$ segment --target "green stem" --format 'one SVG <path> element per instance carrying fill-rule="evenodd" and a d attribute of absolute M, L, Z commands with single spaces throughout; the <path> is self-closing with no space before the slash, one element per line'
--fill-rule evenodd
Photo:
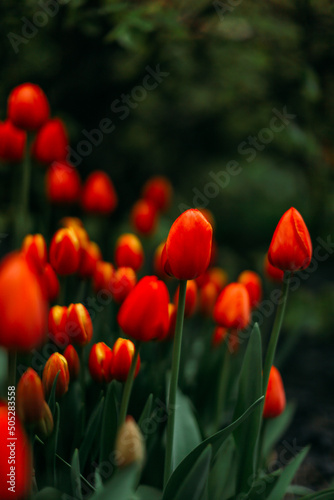
<path fill-rule="evenodd" d="M 187 280 L 180 280 L 179 294 L 175 334 L 173 346 L 172 367 L 168 403 L 168 408 L 167 412 L 168 416 L 167 429 L 167 437 L 165 461 L 164 476 L 164 487 L 165 487 L 172 472 L 172 455 L 174 436 L 176 398 L 181 354 L 182 338 L 186 292 Z"/>
<path fill-rule="evenodd" d="M 123 391 L 119 417 L 119 429 L 125 421 L 127 414 L 130 397 L 134 380 L 134 377 L 140 350 L 141 342 L 137 342 L 135 345 L 135 352 L 132 361 L 130 369 Z"/>
<path fill-rule="evenodd" d="M 18 208 L 15 227 L 15 246 L 19 247 L 22 243 L 23 238 L 27 231 L 27 223 L 29 203 L 30 182 L 31 176 L 31 164 L 30 151 L 31 139 L 28 133 L 26 144 L 26 149 L 24 159 L 22 165 L 21 182 L 19 190 Z"/>
<path fill-rule="evenodd" d="M 230 364 L 231 353 L 229 352 L 228 345 L 228 337 L 223 345 L 224 349 L 222 360 L 222 364 L 220 373 L 219 378 L 218 390 L 217 395 L 217 402 L 215 424 L 215 431 L 219 430 L 222 419 L 222 415 L 226 399 L 227 386 L 229 378 Z"/>
<path fill-rule="evenodd" d="M 270 371 L 274 361 L 276 349 L 281 328 L 285 312 L 286 305 L 289 287 L 290 283 L 291 273 L 289 273 L 284 276 L 283 285 L 281 296 L 279 304 L 277 308 L 276 315 L 271 335 L 264 364 L 263 379 L 263 390 L 264 396 L 266 393 L 269 379 Z"/>
<path fill-rule="evenodd" d="M 16 385 L 16 373 L 17 355 L 16 351 L 8 351 L 8 387 L 15 387 Z"/>

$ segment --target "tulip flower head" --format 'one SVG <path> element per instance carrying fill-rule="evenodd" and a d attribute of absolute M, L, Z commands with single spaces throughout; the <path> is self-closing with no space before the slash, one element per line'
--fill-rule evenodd
<path fill-rule="evenodd" d="M 115 270 L 110 280 L 109 289 L 115 302 L 119 304 L 123 302 L 135 286 L 137 281 L 137 277 L 135 271 L 130 267 L 121 267 Z"/>
<path fill-rule="evenodd" d="M 111 349 L 104 342 L 100 342 L 93 345 L 90 352 L 88 366 L 91 376 L 96 382 L 101 384 L 110 382 L 112 380 L 111 369 L 111 365 L 113 354 Z"/>
<path fill-rule="evenodd" d="M 71 344 L 66 347 L 66 348 L 63 354 L 66 360 L 67 360 L 70 377 L 70 380 L 74 380 L 78 378 L 80 370 L 80 361 L 79 356 L 75 348 Z"/>
<path fill-rule="evenodd" d="M 58 204 L 70 204 L 78 202 L 80 196 L 81 186 L 81 179 L 75 167 L 68 162 L 59 160 L 52 163 L 47 172 L 46 177 L 46 191 L 47 197 L 51 203 Z"/>
<path fill-rule="evenodd" d="M 108 175 L 102 171 L 95 171 L 89 175 L 84 185 L 81 200 L 83 209 L 88 212 L 104 215 L 108 215 L 114 211 L 117 205 L 118 201 L 116 192 L 112 182 Z"/>
<path fill-rule="evenodd" d="M 59 372 L 56 385 L 56 397 L 59 398 L 67 392 L 70 378 L 67 360 L 64 356 L 56 352 L 51 355 L 47 361 L 43 371 L 42 379 L 45 395 L 48 397 L 50 394 L 55 378 Z"/>
<path fill-rule="evenodd" d="M 50 247 L 50 264 L 59 275 L 67 275 L 72 274 L 78 270 L 80 259 L 80 244 L 73 228 L 62 228 L 56 232 L 52 239 Z"/>
<path fill-rule="evenodd" d="M 251 314 L 249 294 L 245 286 L 240 283 L 231 283 L 224 288 L 218 297 L 215 305 L 213 314 L 215 322 L 224 327 L 239 330 L 243 329 L 250 323 L 250 312 Z"/>
<path fill-rule="evenodd" d="M 132 225 L 138 233 L 145 235 L 151 235 L 155 230 L 157 225 L 158 219 L 158 213 L 155 205 L 151 201 L 143 199 L 139 199 L 135 204 L 132 209 L 130 217 Z"/>
<path fill-rule="evenodd" d="M 49 117 L 50 110 L 47 98 L 42 89 L 37 85 L 29 83 L 24 83 L 14 88 L 10 94 L 8 100 L 8 117 L 16 127 L 27 130 L 35 130 L 41 127 L 46 122 Z"/>
<path fill-rule="evenodd" d="M 7 162 L 18 162 L 22 161 L 26 145 L 26 132 L 16 127 L 12 124 L 10 120 L 6 120 L 5 122 L 0 123 L 0 159 Z"/>
<path fill-rule="evenodd" d="M 67 310 L 67 314 L 66 331 L 71 339 L 71 343 L 74 343 L 81 346 L 85 345 L 91 341 L 93 333 L 93 327 L 92 323 L 91 318 L 88 311 L 84 305 L 80 303 L 75 304 L 70 304 Z"/>
<path fill-rule="evenodd" d="M 65 160 L 67 156 L 68 138 L 67 132 L 64 124 L 58 117 L 47 121 L 38 131 L 32 146 L 32 155 L 39 163 L 50 164 L 55 161 L 61 161 Z"/>
<path fill-rule="evenodd" d="M 112 378 L 118 380 L 116 381 L 124 382 L 126 381 L 129 373 L 133 357 L 135 353 L 135 346 L 130 340 L 119 338 L 115 343 L 112 350 L 113 354 L 111 364 L 111 374 Z M 138 356 L 134 377 L 136 377 L 139 371 L 140 367 L 140 356 Z"/>
<path fill-rule="evenodd" d="M 69 343 L 70 339 L 66 331 L 67 315 L 67 307 L 63 306 L 55 305 L 50 309 L 48 318 L 48 322 L 49 336 L 57 346 L 58 348 L 62 348 L 66 347 Z"/>
<path fill-rule="evenodd" d="M 251 308 L 254 308 L 258 306 L 262 298 L 262 284 L 260 276 L 256 273 L 252 271 L 243 271 L 238 278 L 238 282 L 244 284 L 249 294 Z"/>
<path fill-rule="evenodd" d="M 134 271 L 138 271 L 142 267 L 144 259 L 144 253 L 142 245 L 139 239 L 135 234 L 127 233 L 120 236 L 116 242 L 115 251 L 115 262 L 118 267 L 131 267 Z"/>
<path fill-rule="evenodd" d="M 143 199 L 144 199 L 153 203 L 157 210 L 161 212 L 165 212 L 169 207 L 171 202 L 173 188 L 169 180 L 165 177 L 161 176 L 157 176 L 153 177 L 146 182 L 143 188 Z"/>
<path fill-rule="evenodd" d="M 275 267 L 284 271 L 295 271 L 304 269 L 308 267 L 311 261 L 312 255 L 312 242 L 306 225 L 301 215 L 296 209 L 292 207 L 282 216 L 276 228 L 269 248 L 268 255 L 269 262 Z"/>
<path fill-rule="evenodd" d="M 280 415 L 284 410 L 286 405 L 286 401 L 285 392 L 282 379 L 280 374 L 278 370 L 275 366 L 272 366 L 270 373 L 263 411 L 263 418 L 274 418 Z"/>
<path fill-rule="evenodd" d="M 93 276 L 93 287 L 95 292 L 97 293 L 102 290 L 109 290 L 110 285 L 110 281 L 113 275 L 114 271 L 114 267 L 111 263 L 103 261 L 99 261 L 96 263 L 95 270 Z"/>
<path fill-rule="evenodd" d="M 22 421 L 26 423 L 36 423 L 42 419 L 44 414 L 44 395 L 42 382 L 39 376 L 32 368 L 28 368 L 26 372 L 21 377 L 17 386 L 17 407 L 18 413 Z"/>
<path fill-rule="evenodd" d="M 78 272 L 81 278 L 89 278 L 93 276 L 96 268 L 97 262 L 101 260 L 102 256 L 101 251 L 99 247 L 95 242 L 89 241 L 86 246 L 81 249 L 81 254 L 80 259 L 79 268 Z"/>
<path fill-rule="evenodd" d="M 181 214 L 173 224 L 169 232 L 166 244 L 166 253 L 168 264 L 173 275 L 180 280 L 190 280 L 195 278 L 205 272 L 209 264 L 211 255 L 212 235 L 212 228 L 210 224 L 198 209 L 189 209 Z M 166 262 L 163 268 L 166 269 Z"/>
<path fill-rule="evenodd" d="M 45 291 L 46 289 L 47 298 L 50 302 L 55 300 L 58 296 L 59 295 L 60 287 L 59 281 L 55 272 L 51 265 L 48 262 L 43 269 L 42 278 L 42 282 L 43 280 Z"/>
<path fill-rule="evenodd" d="M 35 267 L 38 272 L 43 273 L 45 267 L 47 263 L 47 248 L 46 243 L 44 238 L 40 233 L 35 235 L 27 235 L 24 239 L 22 245 L 22 251 Z"/>

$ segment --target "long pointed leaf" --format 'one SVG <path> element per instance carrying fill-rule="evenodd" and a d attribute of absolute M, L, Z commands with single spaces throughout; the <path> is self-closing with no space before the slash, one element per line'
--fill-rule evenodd
<path fill-rule="evenodd" d="M 180 485 L 179 489 L 174 498 L 176 500 L 183 500 L 187 499 L 196 500 L 200 500 L 201 497 L 205 489 L 208 477 L 210 465 L 212 454 L 212 446 L 208 445 L 197 460 L 193 467 L 189 473 Z"/>
<path fill-rule="evenodd" d="M 75 496 L 76 500 L 82 500 L 81 484 L 80 473 L 80 468 L 79 453 L 78 449 L 75 449 L 72 459 L 71 464 L 71 473 L 72 491 Z"/>
<path fill-rule="evenodd" d="M 93 412 L 90 418 L 85 432 L 85 436 L 79 450 L 80 464 L 83 472 L 93 443 L 96 435 L 99 429 L 100 429 L 100 425 L 104 403 L 104 398 L 102 397 L 97 407 Z"/>

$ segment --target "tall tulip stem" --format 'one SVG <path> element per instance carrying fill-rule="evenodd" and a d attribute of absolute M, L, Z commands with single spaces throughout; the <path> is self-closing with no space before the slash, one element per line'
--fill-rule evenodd
<path fill-rule="evenodd" d="M 167 437 L 165 461 L 164 476 L 164 485 L 165 487 L 172 472 L 172 454 L 174 437 L 175 417 L 176 398 L 178 383 L 179 371 L 181 354 L 182 338 L 185 305 L 187 280 L 180 280 L 179 294 L 175 334 L 173 347 L 172 366 L 168 402 L 168 408 Z"/>
<path fill-rule="evenodd" d="M 22 164 L 22 168 L 21 183 L 19 189 L 18 210 L 16 219 L 15 230 L 15 246 L 19 247 L 26 232 L 28 215 L 29 201 L 30 184 L 31 174 L 31 160 L 30 155 L 31 137 L 27 133 L 27 137 L 25 155 Z"/>
<path fill-rule="evenodd" d="M 140 350 L 141 342 L 135 342 L 135 352 L 133 356 L 129 373 L 124 387 L 121 404 L 119 418 L 119 429 L 125 421 L 127 414 L 130 397 L 134 380 L 134 377 Z"/>

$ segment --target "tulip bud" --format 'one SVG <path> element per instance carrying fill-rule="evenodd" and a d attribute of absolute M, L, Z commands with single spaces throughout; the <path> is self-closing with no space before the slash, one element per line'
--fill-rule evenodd
<path fill-rule="evenodd" d="M 110 285 L 110 281 L 112 277 L 114 272 L 114 268 L 112 264 L 107 262 L 102 261 L 98 261 L 96 265 L 95 270 L 93 276 L 93 286 L 95 293 L 97 293 L 102 290 L 109 290 Z"/>
<path fill-rule="evenodd" d="M 137 279 L 135 271 L 130 267 L 120 267 L 119 269 L 115 270 L 110 280 L 109 289 L 115 302 L 121 304 L 126 298 L 136 285 Z"/>
<path fill-rule="evenodd" d="M 0 338 L 0 345 L 8 349 L 27 351 L 39 347 L 44 342 L 47 328 L 47 306 L 41 282 L 34 269 L 23 254 L 14 252 L 3 259 L 0 265 L 0 315 L 1 319 Z"/>
<path fill-rule="evenodd" d="M 250 323 L 250 302 L 249 295 L 245 286 L 239 283 L 231 283 L 225 287 L 218 297 L 214 309 L 214 320 L 221 326 L 238 330 L 243 329 Z"/>
<path fill-rule="evenodd" d="M 79 268 L 78 272 L 81 278 L 91 278 L 94 274 L 97 262 L 101 260 L 102 256 L 101 251 L 99 247 L 95 242 L 89 241 L 85 247 L 81 249 L 81 254 Z"/>
<path fill-rule="evenodd" d="M 166 251 L 168 263 L 173 274 L 177 278 L 181 280 L 186 280 L 193 279 L 202 274 L 207 268 L 209 264 L 211 255 L 212 235 L 212 227 L 199 210 L 194 209 L 190 209 L 181 214 L 173 224 L 169 232 L 166 244 Z"/>
<path fill-rule="evenodd" d="M 132 225 L 139 233 L 144 235 L 148 235 L 152 234 L 155 230 L 157 225 L 158 219 L 158 215 L 157 210 L 154 204 L 150 201 L 145 200 L 141 199 L 136 202 L 132 209 L 130 217 Z"/>
<path fill-rule="evenodd" d="M 51 308 L 49 312 L 48 321 L 49 336 L 57 346 L 59 348 L 64 348 L 69 344 L 70 340 L 66 330 L 67 316 L 67 306 L 62 306 L 56 305 Z"/>
<path fill-rule="evenodd" d="M 64 123 L 58 117 L 47 121 L 39 130 L 36 135 L 32 148 L 32 156 L 41 163 L 50 164 L 55 161 L 61 161 L 65 160 L 67 156 L 68 138 L 66 129 Z"/>
<path fill-rule="evenodd" d="M 144 439 L 138 426 L 132 417 L 128 416 L 116 435 L 115 454 L 118 458 L 118 466 L 122 468 L 130 465 L 134 463 L 143 464 L 145 457 Z"/>
<path fill-rule="evenodd" d="M 63 354 L 66 360 L 67 360 L 70 377 L 71 380 L 74 380 L 78 378 L 80 370 L 80 362 L 78 354 L 76 350 L 73 346 L 74 345 L 68 345 Z"/>
<path fill-rule="evenodd" d="M 218 294 L 217 289 L 215 283 L 209 282 L 199 290 L 199 307 L 201 314 L 205 317 L 211 317 L 212 315 Z"/>
<path fill-rule="evenodd" d="M 80 244 L 73 228 L 62 228 L 56 232 L 52 239 L 50 247 L 50 261 L 51 265 L 58 274 L 63 275 L 68 275 L 74 273 L 78 270 L 80 258 Z"/>
<path fill-rule="evenodd" d="M 262 298 L 262 284 L 261 279 L 258 274 L 252 271 L 245 271 L 240 274 L 238 278 L 238 282 L 243 284 L 246 288 L 249 294 L 251 308 L 254 308 L 258 306 Z"/>
<path fill-rule="evenodd" d="M 0 159 L 7 162 L 20 162 L 23 158 L 26 145 L 26 134 L 23 130 L 16 128 L 8 119 L 4 122 L 0 123 Z"/>
<path fill-rule="evenodd" d="M 133 357 L 135 353 L 135 346 L 130 340 L 119 338 L 115 343 L 113 347 L 113 353 L 111 365 L 111 374 L 112 378 L 118 380 L 116 381 L 124 382 L 126 381 L 129 373 Z M 140 356 L 138 356 L 134 377 L 136 377 L 139 371 L 140 367 Z"/>
<path fill-rule="evenodd" d="M 55 272 L 51 265 L 47 263 L 44 268 L 42 276 L 42 281 L 44 282 L 44 286 L 46 290 L 47 298 L 51 303 L 53 301 L 58 297 L 60 288 L 59 281 Z"/>
<path fill-rule="evenodd" d="M 312 242 L 306 225 L 301 215 L 296 209 L 292 207 L 282 216 L 276 228 L 269 248 L 268 255 L 269 262 L 275 267 L 284 271 L 295 271 L 304 269 L 308 267 L 311 261 L 312 255 Z"/>
<path fill-rule="evenodd" d="M 19 416 L 24 423 L 35 423 L 42 419 L 44 411 L 44 396 L 42 382 L 39 376 L 32 368 L 28 368 L 26 372 L 21 377 L 17 386 L 17 408 Z"/>
<path fill-rule="evenodd" d="M 277 368 L 272 365 L 270 373 L 263 411 L 263 418 L 274 418 L 280 415 L 284 410 L 286 405 L 286 401 L 285 392 L 281 376 Z"/>
<path fill-rule="evenodd" d="M 197 306 L 197 286 L 195 280 L 188 280 L 187 282 L 186 291 L 185 306 L 184 317 L 190 317 L 195 313 Z M 176 307 L 178 306 L 179 294 L 179 287 L 178 287 L 174 297 L 174 303 Z"/>
<path fill-rule="evenodd" d="M 169 207 L 171 202 L 172 194 L 172 186 L 170 182 L 166 177 L 160 176 L 156 176 L 148 180 L 145 184 L 142 191 L 144 199 L 151 202 L 155 207 L 158 211 L 165 212 Z"/>
<path fill-rule="evenodd" d="M 44 237 L 40 234 L 33 235 L 29 234 L 24 239 L 22 245 L 22 251 L 35 267 L 38 272 L 42 274 L 47 263 L 47 250 L 46 243 Z"/>
<path fill-rule="evenodd" d="M 15 425 L 9 425 L 8 413 L 8 409 L 6 405 L 0 405 L 0 448 L 2 451 L 0 455 L 0 467 L 2 479 L 0 482 L 0 496 L 1 500 L 25 499 L 30 498 L 30 494 L 32 479 L 32 455 L 28 439 L 18 418 L 15 418 Z M 11 448 L 10 447 L 12 442 L 15 437 L 15 446 L 12 450 L 15 454 L 15 473 L 13 477 L 13 464 L 9 459 Z M 9 433 L 14 432 L 14 436 Z M 11 486 L 15 490 L 10 490 Z"/>
<path fill-rule="evenodd" d="M 81 201 L 83 209 L 87 212 L 91 212 L 99 214 L 108 215 L 114 211 L 118 202 L 117 195 L 112 182 L 108 175 L 102 171 L 93 171 L 88 177 L 83 188 Z"/>
<path fill-rule="evenodd" d="M 72 343 L 75 343 L 81 346 L 85 345 L 91 341 L 93 333 L 93 327 L 91 319 L 88 311 L 83 304 L 80 303 L 76 304 L 70 304 L 67 311 L 67 316 L 66 331 L 70 338 Z"/>
<path fill-rule="evenodd" d="M 120 326 L 126 335 L 141 341 L 147 341 L 165 336 L 168 329 L 169 323 L 168 308 L 169 296 L 167 288 L 165 284 L 154 276 L 144 276 L 137 284 L 124 301 L 120 308 L 117 319 Z"/>
<path fill-rule="evenodd" d="M 57 204 L 67 204 L 76 203 L 79 199 L 81 187 L 81 179 L 75 167 L 65 160 L 52 162 L 52 164 L 47 171 L 46 178 L 46 194 L 50 202 Z"/>
<path fill-rule="evenodd" d="M 48 101 L 45 94 L 39 86 L 29 83 L 24 83 L 14 88 L 10 94 L 8 100 L 8 117 L 16 127 L 27 130 L 35 130 L 41 127 L 45 123 L 49 116 L 50 111 Z"/>
<path fill-rule="evenodd" d="M 142 245 L 138 237 L 133 234 L 128 233 L 120 236 L 117 240 L 115 250 L 115 262 L 118 267 L 131 267 L 134 271 L 138 271 L 142 267 L 144 259 L 144 253 Z"/>
<path fill-rule="evenodd" d="M 111 373 L 112 351 L 104 342 L 100 342 L 93 345 L 90 352 L 88 365 L 89 371 L 94 381 L 101 384 L 110 382 L 112 379 Z"/>
<path fill-rule="evenodd" d="M 56 397 L 59 398 L 67 392 L 70 378 L 69 373 L 68 364 L 64 356 L 56 352 L 51 355 L 47 361 L 43 371 L 42 379 L 45 395 L 49 397 L 56 376 L 59 371 L 59 373 L 56 385 Z"/>
<path fill-rule="evenodd" d="M 228 329 L 220 326 L 216 326 L 213 333 L 212 340 L 212 346 L 216 348 L 224 342 L 228 335 Z"/>
<path fill-rule="evenodd" d="M 267 277 L 272 281 L 281 283 L 283 281 L 284 275 L 284 271 L 281 270 L 275 267 L 270 263 L 268 258 L 268 254 L 266 254 L 264 261 L 264 271 Z"/>
<path fill-rule="evenodd" d="M 36 429 L 36 433 L 44 439 L 46 439 L 51 436 L 52 433 L 54 428 L 54 423 L 52 414 L 50 408 L 47 403 L 48 402 L 44 401 L 43 412 L 42 418 L 38 423 L 37 421 Z"/>

